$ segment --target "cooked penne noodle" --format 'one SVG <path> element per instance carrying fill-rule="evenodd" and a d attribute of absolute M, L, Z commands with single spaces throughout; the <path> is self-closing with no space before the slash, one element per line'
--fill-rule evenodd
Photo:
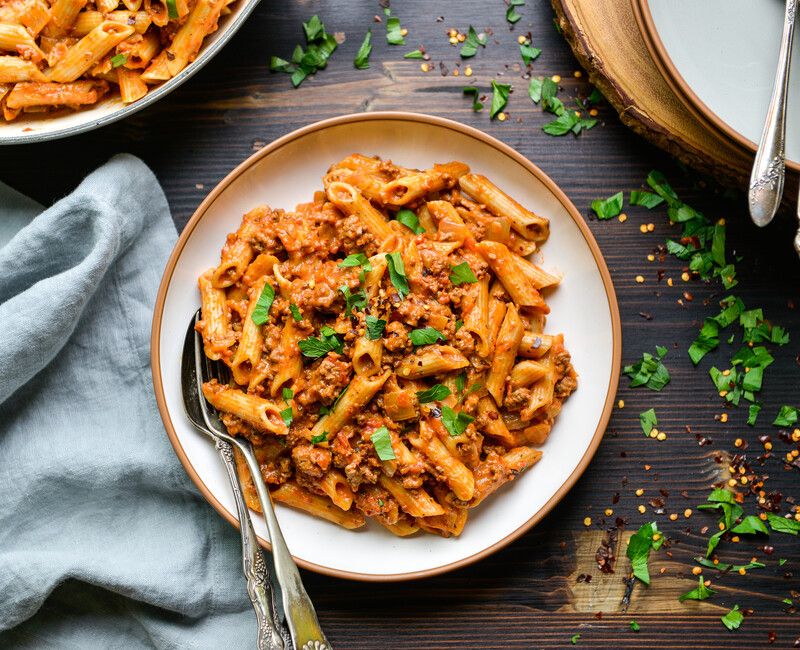
<path fill-rule="evenodd" d="M 167 58 L 167 68 L 171 76 L 177 75 L 189 62 L 193 61 L 206 35 L 215 30 L 217 21 L 221 10 L 224 5 L 224 0 L 197 0 L 186 22 L 180 27 L 167 51 L 173 55 Z"/>
<path fill-rule="evenodd" d="M 410 379 L 416 379 L 461 369 L 469 366 L 469 361 L 456 348 L 446 345 L 430 345 L 404 360 L 400 365 L 397 371 L 400 377 Z"/>
<path fill-rule="evenodd" d="M 26 52 L 29 59 L 35 63 L 44 58 L 44 54 L 38 46 L 29 32 L 21 25 L 4 24 L 0 22 L 0 50 L 9 51 L 17 53 Z"/>
<path fill-rule="evenodd" d="M 61 84 L 45 82 L 17 83 L 6 98 L 6 103 L 9 108 L 20 109 L 39 106 L 72 106 L 94 104 L 101 98 L 108 88 L 107 82 L 101 81 L 78 81 L 70 84 Z"/>
<path fill-rule="evenodd" d="M 246 393 L 234 388 L 223 386 L 213 381 L 203 384 L 203 392 L 208 402 L 220 411 L 234 415 L 259 430 L 279 435 L 287 435 L 288 429 L 280 415 L 280 408 L 271 401 Z"/>
<path fill-rule="evenodd" d="M 392 372 L 388 371 L 381 375 L 375 376 L 357 375 L 347 387 L 344 393 L 330 412 L 318 420 L 311 430 L 311 439 L 323 435 L 327 440 L 333 436 L 346 424 L 352 419 L 359 410 L 367 404 L 383 385 Z"/>
<path fill-rule="evenodd" d="M 549 221 L 524 208 L 501 190 L 484 176 L 477 174 L 467 174 L 459 177 L 459 186 L 469 195 L 485 206 L 495 215 L 508 218 L 514 230 L 527 239 L 538 242 L 547 239 L 549 232 Z"/>
<path fill-rule="evenodd" d="M 123 103 L 132 103 L 144 96 L 148 91 L 147 85 L 142 81 L 139 73 L 122 67 L 117 70 L 117 78 L 120 91 L 120 95 Z"/>
<path fill-rule="evenodd" d="M 65 57 L 46 73 L 50 81 L 63 83 L 74 81 L 86 72 L 112 49 L 135 32 L 133 27 L 112 21 L 104 21 L 85 36 L 75 45 L 69 49 Z"/>
<path fill-rule="evenodd" d="M 514 364 L 515 357 L 524 332 L 522 322 L 519 318 L 517 310 L 513 303 L 507 307 L 505 316 L 498 335 L 491 366 L 486 384 L 487 389 L 498 405 L 502 405 L 504 401 L 507 378 Z"/>
<path fill-rule="evenodd" d="M 55 0 L 51 6 L 50 11 L 50 18 L 45 27 L 45 33 L 51 37 L 60 37 L 66 34 L 73 24 L 78 14 L 83 8 L 87 4 L 87 0 Z"/>
<path fill-rule="evenodd" d="M 347 511 L 341 509 L 331 502 L 325 497 L 317 495 L 300 487 L 294 483 L 285 483 L 270 492 L 273 500 L 306 512 L 314 516 L 319 517 L 348 529 L 356 529 L 362 527 L 365 523 L 364 515 L 358 511 L 352 509 Z"/>
<path fill-rule="evenodd" d="M 231 434 L 249 439 L 275 500 L 352 529 L 363 525 L 367 517 L 401 538 L 422 531 L 450 538 L 462 534 L 469 511 L 537 461 L 565 400 L 576 387 L 576 376 L 561 335 L 545 333 L 547 305 L 538 290 L 558 280 L 513 252 L 537 247 L 533 240 L 523 239 L 511 216 L 469 199 L 455 184 L 468 167 L 458 162 L 421 172 L 355 153 L 328 168 L 320 191 L 290 212 L 262 205 L 246 213 L 238 230 L 227 236 L 218 265 L 202 273 L 198 281 L 203 314 L 198 326 L 207 356 L 230 371 L 231 378 L 207 382 L 202 389 Z M 125 84 L 127 76 L 141 71 L 131 59 L 111 65 L 107 55 L 92 73 Z M 149 38 L 134 34 L 116 49 L 129 58 Z M 250 475 L 241 478 L 249 507 L 259 507 Z M 414 213 L 426 232 L 418 234 L 408 213 L 397 219 L 401 204 Z M 162 50 L 139 77 L 142 83 L 161 65 Z M 185 25 L 197 9 L 180 2 L 177 11 L 189 10 Z M 55 41 L 42 51 L 57 57 Z M 155 6 L 145 1 L 143 10 L 152 17 Z"/>
<path fill-rule="evenodd" d="M 11 56 L 4 56 L 0 55 L 0 83 L 10 83 L 34 81 L 39 82 L 46 82 L 49 80 L 32 61 L 27 61 L 19 57 Z"/>

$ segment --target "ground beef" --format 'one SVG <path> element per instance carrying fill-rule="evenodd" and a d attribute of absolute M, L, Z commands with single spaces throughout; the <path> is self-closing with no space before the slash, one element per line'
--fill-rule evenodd
<path fill-rule="evenodd" d="M 306 373 L 303 383 L 303 388 L 296 393 L 295 398 L 299 404 L 307 405 L 317 402 L 321 402 L 328 405 L 336 398 L 350 381 L 352 370 L 352 364 L 336 353 L 330 352 L 323 359 L 313 365 Z"/>
<path fill-rule="evenodd" d="M 298 473 L 313 478 L 321 478 L 330 467 L 331 463 L 331 452 L 325 448 L 309 444 L 295 446 L 291 453 L 293 462 Z"/>
<path fill-rule="evenodd" d="M 530 402 L 531 396 L 531 391 L 527 388 L 522 387 L 511 391 L 503 403 L 506 409 L 513 412 L 518 412 Z"/>
<path fill-rule="evenodd" d="M 408 331 L 404 324 L 399 321 L 392 321 L 385 327 L 384 342 L 384 346 L 386 350 L 393 351 L 404 350 L 409 346 Z"/>

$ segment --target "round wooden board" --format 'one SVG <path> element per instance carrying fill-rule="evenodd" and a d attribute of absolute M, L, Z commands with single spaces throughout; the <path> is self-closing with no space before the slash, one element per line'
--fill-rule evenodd
<path fill-rule="evenodd" d="M 640 30 L 630 0 L 552 0 L 558 24 L 576 57 L 589 74 L 589 78 L 618 112 L 623 123 L 635 132 L 668 152 L 679 160 L 728 184 L 746 186 L 752 164 L 752 154 L 716 130 L 690 110 L 665 79 L 651 56 Z"/>

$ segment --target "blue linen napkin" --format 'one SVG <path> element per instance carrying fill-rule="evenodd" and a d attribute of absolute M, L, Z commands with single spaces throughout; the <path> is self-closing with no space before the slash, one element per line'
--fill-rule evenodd
<path fill-rule="evenodd" d="M 252 648 L 256 638 L 255 620 L 246 595 L 238 533 L 211 510 L 188 479 L 169 445 L 155 405 L 149 363 L 149 343 L 152 309 L 162 270 L 176 237 L 167 202 L 152 172 L 136 157 L 119 155 L 91 175 L 70 195 L 47 210 L 0 183 L 0 533 L 0 648 Z"/>

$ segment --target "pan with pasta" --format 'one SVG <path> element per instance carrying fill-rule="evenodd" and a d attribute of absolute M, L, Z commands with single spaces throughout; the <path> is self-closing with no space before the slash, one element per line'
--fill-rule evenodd
<path fill-rule="evenodd" d="M 203 318 L 197 328 L 203 335 L 206 356 L 229 367 L 230 381 L 204 384 L 204 395 L 217 408 L 228 431 L 251 440 L 273 499 L 353 530 L 370 518 L 400 537 L 423 531 L 447 537 L 461 534 L 471 509 L 541 459 L 541 449 L 564 401 L 576 387 L 576 377 L 561 335 L 544 331 L 548 308 L 542 292 L 558 284 L 560 279 L 527 259 L 549 236 L 549 221 L 522 206 L 487 179 L 459 162 L 440 163 L 427 170 L 410 169 L 355 153 L 330 167 L 313 199 L 290 212 L 264 205 L 251 210 L 224 243 L 220 263 L 199 276 Z M 242 463 L 239 468 L 250 508 L 260 510 L 251 479 Z"/>

